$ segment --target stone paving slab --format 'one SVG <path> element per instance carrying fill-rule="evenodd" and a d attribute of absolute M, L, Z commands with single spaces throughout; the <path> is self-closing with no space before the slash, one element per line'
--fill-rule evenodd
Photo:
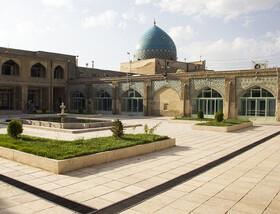
<path fill-rule="evenodd" d="M 279 130 L 279 126 L 272 125 L 260 125 L 241 131 L 230 133 L 220 133 L 192 131 L 189 124 L 172 124 L 161 118 L 147 119 L 137 119 L 125 118 L 124 120 L 132 124 L 146 123 L 151 127 L 161 121 L 161 125 L 155 133 L 175 137 L 177 146 L 166 151 L 160 151 L 138 157 L 130 158 L 100 165 L 86 168 L 62 175 L 57 175 L 0 158 L 0 173 L 26 183 L 46 190 L 69 199 L 76 200 L 86 205 L 99 209 L 158 185 L 180 175 L 192 170 L 254 142 Z M 151 210 L 156 213 L 185 213 L 190 212 L 183 207 L 193 207 L 192 213 L 202 213 L 210 207 L 214 208 L 219 201 L 225 200 L 224 206 L 219 208 L 219 213 L 230 207 L 230 212 L 237 212 L 245 206 L 251 206 L 246 200 L 259 195 L 264 191 L 270 191 L 275 194 L 271 188 L 267 187 L 267 183 L 271 183 L 278 187 L 279 183 L 275 178 L 279 175 L 279 149 L 276 145 L 273 149 L 278 151 L 278 156 L 274 155 L 267 151 L 265 145 L 269 145 L 272 140 L 267 143 L 257 147 L 236 158 L 158 196 L 144 202 L 152 206 Z M 79 137 L 87 138 L 112 135 L 109 130 L 96 133 L 85 133 L 77 135 L 58 134 L 39 130 L 26 129 L 23 133 L 38 136 L 47 136 L 56 139 L 71 139 Z M 150 213 L 136 207 L 123 213 Z M 265 211 L 274 210 L 280 208 L 274 201 Z M 266 169 L 272 166 L 276 167 L 272 174 L 265 176 Z M 180 207 L 175 204 L 181 204 L 181 200 L 189 202 L 189 206 Z M 143 133 L 143 127 L 137 127 L 134 133 Z M 259 183 L 263 184 L 253 191 L 249 191 Z M 240 205 L 235 204 L 231 207 L 232 201 L 240 201 Z M 5 133 L 5 127 L 0 127 L 0 133 Z M 276 203 L 280 200 L 279 194 L 275 196 Z M 256 168 L 251 171 L 252 167 L 256 166 L 256 163 L 262 164 Z M 188 199 L 188 194 L 195 196 L 192 200 Z M 125 132 L 133 132 L 130 128 Z M 264 154 L 260 158 L 258 153 Z M 249 192 L 248 197 L 243 196 Z M 176 203 L 170 207 L 168 204 Z"/>
<path fill-rule="evenodd" d="M 254 214 L 263 213 L 280 213 L 280 142 L 280 135 L 265 143 L 209 171 L 200 175 L 195 178 L 138 205 L 121 213 L 133 213 L 135 210 L 138 213 L 191 213 L 195 214 L 199 213 L 204 214 L 215 213 L 250 213 Z M 199 184 L 199 182 L 192 188 L 188 188 L 194 185 L 194 181 L 206 181 Z M 158 204 L 156 211 L 153 205 L 149 210 L 150 204 Z"/>

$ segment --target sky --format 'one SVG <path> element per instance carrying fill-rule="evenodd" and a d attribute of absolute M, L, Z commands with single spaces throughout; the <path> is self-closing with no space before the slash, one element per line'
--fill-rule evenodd
<path fill-rule="evenodd" d="M 146 31 L 153 26 L 154 17 L 158 26 L 169 34 L 176 44 L 177 49 L 178 61 L 193 61 L 206 60 L 206 69 L 221 70 L 252 69 L 252 60 L 256 62 L 267 62 L 268 67 L 280 66 L 280 0 L 139 0 L 0 0 L 1 11 L 0 16 L 0 46 L 5 47 L 35 51 L 46 51 L 79 56 L 79 65 L 84 67 L 94 61 L 95 67 L 101 69 L 106 69 L 119 71 L 121 62 L 127 62 L 132 59 L 137 42 Z"/>

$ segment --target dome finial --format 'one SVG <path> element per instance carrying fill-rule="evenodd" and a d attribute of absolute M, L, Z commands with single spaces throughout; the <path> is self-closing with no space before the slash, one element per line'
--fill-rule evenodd
<path fill-rule="evenodd" d="M 154 27 L 156 24 L 156 19 L 154 17 Z"/>

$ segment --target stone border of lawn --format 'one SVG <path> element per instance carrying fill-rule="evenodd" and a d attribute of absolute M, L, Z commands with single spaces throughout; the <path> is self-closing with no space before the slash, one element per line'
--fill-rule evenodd
<path fill-rule="evenodd" d="M 172 119 L 167 121 L 169 122 L 167 123 L 172 123 L 187 124 L 192 124 L 201 123 L 208 122 L 210 121 L 205 121 L 191 120 L 180 120 Z"/>
<path fill-rule="evenodd" d="M 38 168 L 58 174 L 69 172 L 74 170 L 99 164 L 104 163 L 135 156 L 141 155 L 168 148 L 176 146 L 175 145 L 176 138 L 159 141 L 128 147 L 104 152 L 93 154 L 72 158 L 62 160 L 58 160 L 42 157 L 27 153 L 3 147 L 0 147 L 0 157 L 1 157 L 24 164 L 34 167 Z"/>
<path fill-rule="evenodd" d="M 224 132 L 231 132 L 239 130 L 245 128 L 253 126 L 253 122 L 245 122 L 245 123 L 233 125 L 233 126 L 220 127 L 216 126 L 208 126 L 192 125 L 191 128 L 193 130 L 207 131 Z"/>

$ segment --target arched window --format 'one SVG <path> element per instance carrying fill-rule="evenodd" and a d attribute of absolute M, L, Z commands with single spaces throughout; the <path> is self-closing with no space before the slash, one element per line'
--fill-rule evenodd
<path fill-rule="evenodd" d="M 111 111 L 112 109 L 112 99 L 109 93 L 104 90 L 100 90 L 95 98 L 95 110 L 100 111 Z"/>
<path fill-rule="evenodd" d="M 141 95 L 141 94 L 136 91 L 132 89 L 130 89 L 122 95 L 121 104 L 121 110 L 122 112 L 143 113 L 143 99 Z"/>
<path fill-rule="evenodd" d="M 63 79 L 64 77 L 64 69 L 60 66 L 56 66 L 54 70 L 54 78 L 57 79 Z"/>
<path fill-rule="evenodd" d="M 267 90 L 260 87 L 253 87 L 245 92 L 245 94 L 240 98 L 239 103 L 239 109 L 238 114 L 241 116 L 262 116 L 260 117 L 267 116 L 275 116 L 276 102 L 276 100 L 272 94 L 268 91 Z"/>
<path fill-rule="evenodd" d="M 38 63 L 34 64 L 31 68 L 31 77 L 46 77 L 46 69 L 41 63 Z"/>
<path fill-rule="evenodd" d="M 193 114 L 197 114 L 199 110 L 202 110 L 205 116 L 209 115 L 210 116 L 214 115 L 217 111 L 222 110 L 223 110 L 223 100 L 221 95 L 220 94 L 220 93 L 213 89 L 209 88 L 204 88 L 206 89 L 201 90 L 198 95 L 197 98 L 194 98 L 192 104 L 192 112 Z"/>
<path fill-rule="evenodd" d="M 71 94 L 70 102 L 70 106 L 71 110 L 79 110 L 80 108 L 85 109 L 85 101 L 86 101 L 85 97 L 81 92 L 77 91 Z"/>
<path fill-rule="evenodd" d="M 4 64 L 3 62 L 2 69 L 2 75 L 19 75 L 19 67 L 17 63 L 12 60 L 10 60 L 6 61 Z"/>

